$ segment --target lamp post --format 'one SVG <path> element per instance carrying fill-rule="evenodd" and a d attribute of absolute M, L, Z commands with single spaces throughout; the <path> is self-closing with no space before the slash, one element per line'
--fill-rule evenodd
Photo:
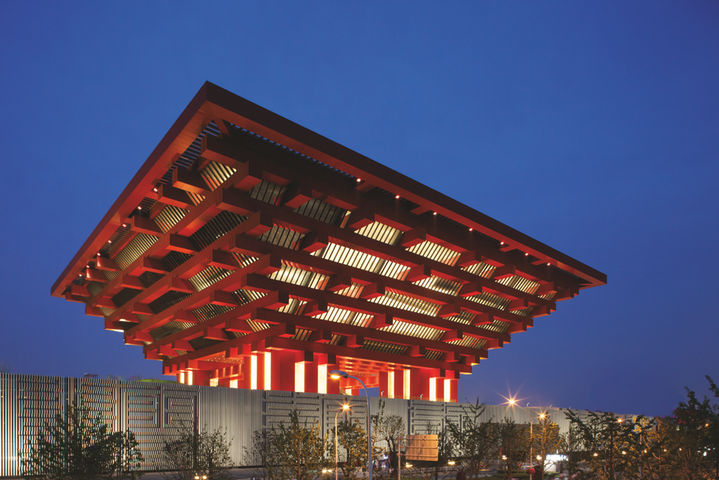
<path fill-rule="evenodd" d="M 340 378 L 351 378 L 357 380 L 362 386 L 365 392 L 367 403 L 367 423 L 368 445 L 368 480 L 372 480 L 372 454 L 371 431 L 371 415 L 368 391 L 366 386 L 362 380 L 343 371 L 339 370 L 333 370 L 330 372 L 330 376 L 333 380 L 337 380 Z"/>
<path fill-rule="evenodd" d="M 343 404 L 339 410 L 336 413 L 334 421 L 335 431 L 335 480 L 338 480 L 338 425 L 337 421 L 339 413 L 343 413 L 348 411 L 351 408 L 349 404 Z"/>

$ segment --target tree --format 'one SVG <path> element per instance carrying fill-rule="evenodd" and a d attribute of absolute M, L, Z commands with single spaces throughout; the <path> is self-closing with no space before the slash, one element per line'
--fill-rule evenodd
<path fill-rule="evenodd" d="M 453 453 L 453 446 L 451 440 L 451 436 L 447 427 L 441 423 L 433 425 L 428 422 L 427 429 L 429 433 L 437 435 L 438 449 L 437 462 L 435 462 L 434 475 L 435 480 L 438 480 L 439 476 L 439 467 L 447 464 Z"/>
<path fill-rule="evenodd" d="M 397 470 L 399 466 L 397 459 L 397 453 L 399 449 L 401 438 L 406 436 L 407 431 L 403 417 L 396 415 L 385 415 L 385 401 L 380 399 L 378 413 L 372 416 L 373 456 L 385 453 L 388 457 L 391 468 Z M 382 441 L 386 446 L 383 448 L 379 447 Z"/>
<path fill-rule="evenodd" d="M 523 462 L 528 458 L 529 450 L 529 435 L 528 428 L 524 425 L 516 424 L 513 419 L 505 418 L 501 423 L 497 424 L 497 428 L 502 462 L 504 467 L 506 477 L 508 480 L 512 478 L 512 474 L 520 469 Z"/>
<path fill-rule="evenodd" d="M 252 442 L 250 448 L 245 448 L 245 454 L 246 464 L 254 466 L 259 459 L 259 464 L 263 467 L 265 474 L 265 478 L 271 480 L 275 478 L 275 466 L 272 460 L 277 457 L 270 450 L 275 447 L 271 439 L 271 430 L 262 429 L 254 432 Z"/>
<path fill-rule="evenodd" d="M 578 425 L 570 422 L 569 427 L 567 432 L 561 436 L 561 440 L 559 448 L 567 457 L 566 467 L 570 478 L 582 479 L 584 473 L 580 466 L 586 461 L 586 450 L 584 447 L 583 439 Z"/>
<path fill-rule="evenodd" d="M 282 479 L 309 480 L 315 477 L 326 464 L 326 459 L 328 448 L 327 438 L 322 436 L 318 425 L 309 426 L 300 423 L 298 411 L 294 410 L 289 413 L 289 424 L 280 424 L 276 427 L 272 427 L 268 434 L 268 442 L 270 446 L 267 453 L 271 457 L 266 461 L 272 466 L 273 474 Z"/>
<path fill-rule="evenodd" d="M 652 419 L 653 427 L 643 429 L 642 440 L 642 453 L 640 477 L 645 480 L 662 480 L 670 478 L 679 478 L 680 474 L 677 469 L 676 454 L 680 449 L 678 433 L 674 419 L 670 417 Z"/>
<path fill-rule="evenodd" d="M 102 422 L 99 415 L 91 418 L 88 409 L 69 404 L 64 415 L 57 415 L 52 423 L 45 422 L 36 438 L 28 444 L 30 451 L 27 457 L 21 459 L 23 475 L 27 478 L 53 479 L 57 480 L 111 478 L 124 474 L 129 474 L 134 478 L 139 475 L 136 472 L 144 461 L 133 433 L 129 431 L 121 432 L 112 432 L 110 426 Z"/>
<path fill-rule="evenodd" d="M 180 431 L 177 439 L 165 441 L 164 448 L 165 459 L 170 467 L 177 472 L 174 477 L 179 480 L 192 480 L 197 475 L 207 475 L 211 480 L 227 478 L 227 470 L 231 463 L 230 452 L 230 443 L 222 430 L 216 430 L 212 432 L 199 432 L 194 428 L 185 428 Z"/>
<path fill-rule="evenodd" d="M 570 410 L 566 410 L 565 413 L 571 424 L 577 428 L 581 436 L 584 448 L 587 452 L 587 462 L 596 479 L 601 480 L 618 480 L 624 476 L 633 474 L 637 467 L 636 460 L 640 443 L 640 436 L 632 422 L 608 412 L 589 412 L 585 418 Z"/>
<path fill-rule="evenodd" d="M 482 422 L 481 417 L 485 411 L 485 406 L 478 402 L 465 408 L 459 425 L 449 421 L 447 427 L 453 448 L 453 453 L 458 456 L 457 460 L 468 477 L 475 476 L 497 456 L 497 431 L 496 426 L 492 421 Z"/>
<path fill-rule="evenodd" d="M 687 389 L 687 402 L 680 402 L 678 407 L 674 411 L 674 418 L 676 423 L 679 448 L 677 452 L 677 466 L 683 478 L 699 478 L 703 475 L 709 475 L 713 469 L 715 478 L 719 478 L 719 408 L 716 404 L 712 405 L 706 396 L 700 401 L 694 391 Z M 715 397 L 719 397 L 719 389 L 711 378 L 707 376 L 710 388 Z"/>
<path fill-rule="evenodd" d="M 367 435 L 359 421 L 351 421 L 347 419 L 338 424 L 338 443 L 345 453 L 345 462 L 341 463 L 342 474 L 343 478 L 347 479 L 354 478 L 353 474 L 367 465 Z"/>
<path fill-rule="evenodd" d="M 561 444 L 561 438 L 559 434 L 559 428 L 557 424 L 553 422 L 550 416 L 543 412 L 539 417 L 538 422 L 531 427 L 530 449 L 542 459 L 538 460 L 539 466 L 535 479 L 540 480 L 544 480 L 544 470 L 546 467 L 546 457 L 547 453 L 556 452 Z M 532 458 L 532 463 L 535 461 Z"/>

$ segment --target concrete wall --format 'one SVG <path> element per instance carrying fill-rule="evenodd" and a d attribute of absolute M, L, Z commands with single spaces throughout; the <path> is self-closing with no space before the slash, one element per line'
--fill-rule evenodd
<path fill-rule="evenodd" d="M 129 382 L 102 379 L 49 377 L 0 373 L 0 476 L 20 475 L 20 457 L 28 451 L 27 442 L 35 437 L 42 425 L 64 411 L 66 405 L 73 402 L 89 408 L 93 415 L 99 413 L 104 421 L 119 430 L 129 429 L 135 433 L 145 460 L 144 470 L 163 469 L 162 452 L 164 441 L 172 439 L 183 425 L 192 425 L 194 421 L 204 430 L 224 429 L 232 442 L 231 455 L 235 465 L 245 465 L 253 461 L 244 454 L 251 446 L 253 432 L 287 420 L 289 411 L 298 410 L 301 418 L 311 424 L 320 424 L 323 433 L 331 432 L 337 407 L 348 400 L 353 406 L 351 416 L 365 422 L 366 402 L 363 396 L 328 395 L 270 391 L 255 391 L 215 387 L 201 387 L 167 383 Z M 409 433 L 431 433 L 432 426 L 440 426 L 447 421 L 461 422 L 461 415 L 466 404 L 409 400 L 387 399 L 385 403 L 385 414 L 402 416 Z M 561 431 L 566 431 L 568 424 L 561 410 L 517 407 L 509 409 L 503 406 L 487 406 L 484 419 L 497 421 L 507 416 L 519 423 L 535 422 L 539 410 L 546 411 L 559 426 Z M 379 398 L 370 398 L 373 414 L 379 407 Z"/>

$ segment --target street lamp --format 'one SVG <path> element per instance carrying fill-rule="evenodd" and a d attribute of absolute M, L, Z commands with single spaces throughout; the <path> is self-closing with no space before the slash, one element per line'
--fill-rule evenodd
<path fill-rule="evenodd" d="M 343 371 L 339 370 L 332 370 L 330 373 L 330 378 L 334 380 L 339 380 L 339 378 L 351 378 L 357 380 L 362 386 L 365 392 L 367 403 L 367 423 L 368 445 L 368 480 L 372 480 L 372 455 L 371 432 L 371 417 L 369 396 L 367 388 L 362 380 Z"/>
<path fill-rule="evenodd" d="M 349 404 L 343 404 L 339 410 L 336 413 L 334 421 L 335 431 L 335 480 L 338 480 L 338 425 L 337 420 L 339 414 L 349 411 L 351 408 Z"/>

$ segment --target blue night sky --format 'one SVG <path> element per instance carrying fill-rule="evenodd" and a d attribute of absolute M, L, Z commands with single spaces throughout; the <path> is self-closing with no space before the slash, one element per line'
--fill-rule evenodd
<path fill-rule="evenodd" d="M 524 403 L 667 415 L 684 395 L 684 385 L 704 391 L 706 373 L 719 380 L 718 255 L 719 53 L 719 4 L 715 1 L 647 2 L 454 2 L 437 7 L 438 2 L 39 2 L 6 0 L 0 4 L 0 143 L 4 156 L 1 290 L 0 358 L 13 372 L 73 376 L 89 372 L 105 375 L 160 377 L 161 363 L 142 359 L 140 347 L 124 346 L 120 333 L 104 332 L 101 319 L 84 316 L 83 305 L 50 296 L 50 286 L 204 81 L 209 80 L 447 194 L 608 274 L 608 285 L 583 292 L 514 340 L 460 380 L 460 400 L 502 401 L 499 394 L 518 393 Z"/>

